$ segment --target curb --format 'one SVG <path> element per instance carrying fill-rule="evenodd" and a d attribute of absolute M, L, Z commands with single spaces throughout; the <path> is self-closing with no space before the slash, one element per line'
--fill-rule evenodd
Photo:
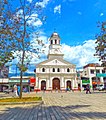
<path fill-rule="evenodd" d="M 43 104 L 43 101 L 33 101 L 31 102 L 4 102 L 0 103 L 0 105 L 15 105 L 28 104 L 35 104 L 40 103 L 38 104 Z"/>

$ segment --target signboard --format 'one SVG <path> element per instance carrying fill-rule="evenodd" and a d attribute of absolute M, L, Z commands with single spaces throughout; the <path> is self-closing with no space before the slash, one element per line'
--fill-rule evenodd
<path fill-rule="evenodd" d="M 82 84 L 90 84 L 90 80 L 82 80 Z"/>
<path fill-rule="evenodd" d="M 30 81 L 30 86 L 35 86 L 36 79 L 33 77 L 31 77 L 29 81 Z"/>
<path fill-rule="evenodd" d="M 9 84 L 11 81 L 12 83 L 15 82 L 20 83 L 20 80 L 9 80 Z M 26 83 L 27 82 L 28 84 L 28 80 L 22 80 L 23 83 Z"/>
<path fill-rule="evenodd" d="M 9 71 L 9 67 L 7 66 L 2 66 L 4 67 L 0 67 L 0 78 L 8 78 Z"/>
<path fill-rule="evenodd" d="M 9 79 L 7 78 L 0 78 L 0 83 L 8 83 Z"/>
<path fill-rule="evenodd" d="M 98 73 L 97 72 L 96 77 L 106 77 L 106 73 Z"/>
<path fill-rule="evenodd" d="M 86 84 L 84 85 L 90 84 L 90 81 L 88 77 L 82 77 L 81 76 L 82 84 Z"/>

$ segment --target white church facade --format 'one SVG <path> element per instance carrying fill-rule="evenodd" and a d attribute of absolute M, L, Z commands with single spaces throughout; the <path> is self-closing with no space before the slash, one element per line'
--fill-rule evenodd
<path fill-rule="evenodd" d="M 38 91 L 43 90 L 44 90 L 44 89 L 49 91 L 54 90 L 66 90 L 68 88 L 73 89 L 78 88 L 78 84 L 76 78 L 77 74 L 76 73 L 76 66 L 73 64 L 63 59 L 64 54 L 62 52 L 62 48 L 60 44 L 60 38 L 58 34 L 59 33 L 54 32 L 51 36 L 49 40 L 50 42 L 48 54 L 48 59 L 40 63 L 36 66 L 36 84 L 34 89 Z"/>

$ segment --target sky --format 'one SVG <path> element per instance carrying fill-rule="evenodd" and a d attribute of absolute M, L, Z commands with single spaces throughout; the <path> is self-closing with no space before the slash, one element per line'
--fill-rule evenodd
<path fill-rule="evenodd" d="M 40 59 L 36 59 L 36 58 L 32 60 L 32 64 L 36 64 L 47 59 L 48 50 L 49 42 L 48 44 L 48 39 L 54 31 L 58 33 L 61 39 L 62 51 L 64 54 L 64 59 L 72 63 L 73 64 L 75 64 L 77 69 L 80 69 L 85 65 L 89 63 L 95 63 L 99 62 L 97 58 L 95 56 L 94 58 L 95 48 L 95 39 L 96 41 L 95 35 L 99 33 L 100 31 L 97 27 L 97 23 L 98 21 L 102 22 L 106 20 L 106 0 L 40 0 L 36 2 L 36 5 L 40 5 L 42 7 L 43 13 L 46 19 L 45 22 L 42 22 L 39 17 L 39 15 L 37 15 L 38 19 L 34 24 L 33 20 L 28 22 L 30 23 L 28 24 L 32 24 L 32 22 L 34 26 L 39 27 L 40 31 L 40 37 L 45 43 L 47 47 L 45 49 L 45 54 L 46 55 L 42 54 Z M 26 0 L 30 3 L 33 1 L 31 0 Z M 31 39 L 34 41 L 35 39 L 36 38 Z"/>

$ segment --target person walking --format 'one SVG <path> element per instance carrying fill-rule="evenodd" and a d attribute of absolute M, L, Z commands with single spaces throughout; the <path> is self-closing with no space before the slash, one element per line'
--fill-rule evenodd
<path fill-rule="evenodd" d="M 17 89 L 18 96 L 20 96 L 20 86 L 18 84 Z"/>
<path fill-rule="evenodd" d="M 17 85 L 14 85 L 14 92 L 16 96 L 18 96 L 17 87 Z"/>
<path fill-rule="evenodd" d="M 90 93 L 91 95 L 90 87 L 89 83 L 88 85 L 87 83 L 86 90 L 86 94 Z"/>

